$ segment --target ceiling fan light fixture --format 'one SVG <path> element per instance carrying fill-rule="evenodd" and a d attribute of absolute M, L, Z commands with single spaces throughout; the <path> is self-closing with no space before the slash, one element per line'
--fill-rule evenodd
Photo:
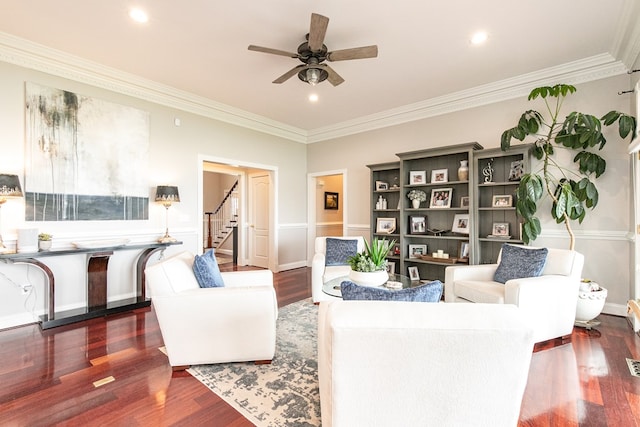
<path fill-rule="evenodd" d="M 321 68 L 316 68 L 310 67 L 305 70 L 303 70 L 298 73 L 298 77 L 303 81 L 313 86 L 314 86 L 328 78 L 328 74 L 325 70 Z"/>

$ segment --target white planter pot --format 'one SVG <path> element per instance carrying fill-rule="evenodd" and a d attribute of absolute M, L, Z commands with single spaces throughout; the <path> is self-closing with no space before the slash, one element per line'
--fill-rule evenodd
<path fill-rule="evenodd" d="M 576 310 L 576 321 L 581 322 L 587 322 L 593 320 L 601 313 L 605 303 L 607 295 L 607 291 L 604 287 L 599 291 L 580 291 L 579 294 Z"/>
<path fill-rule="evenodd" d="M 383 270 L 372 272 L 358 272 L 353 270 L 349 270 L 349 276 L 350 280 L 359 285 L 366 286 L 380 286 L 387 282 L 389 277 L 387 272 Z"/>
<path fill-rule="evenodd" d="M 412 206 L 414 209 L 418 209 L 420 206 L 420 202 L 421 204 L 420 200 L 416 199 L 413 199 L 412 202 Z"/>

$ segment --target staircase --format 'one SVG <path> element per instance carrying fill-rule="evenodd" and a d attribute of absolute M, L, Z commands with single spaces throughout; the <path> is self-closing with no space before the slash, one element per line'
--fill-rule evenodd
<path fill-rule="evenodd" d="M 205 250 L 212 248 L 217 249 L 223 245 L 232 234 L 232 232 L 237 226 L 239 203 L 238 195 L 236 191 L 238 185 L 238 181 L 236 181 L 215 210 L 211 212 L 205 212 L 205 216 L 203 220 L 204 238 L 203 246 Z"/>

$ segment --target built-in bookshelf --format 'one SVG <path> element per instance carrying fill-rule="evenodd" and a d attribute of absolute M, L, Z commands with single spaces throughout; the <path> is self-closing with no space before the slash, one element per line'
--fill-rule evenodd
<path fill-rule="evenodd" d="M 400 235 L 399 231 L 400 219 L 400 196 L 401 192 L 400 179 L 400 162 L 386 163 L 367 165 L 371 172 L 371 215 L 370 219 L 371 229 L 371 241 L 375 238 L 384 238 L 395 241 L 394 249 L 387 259 L 392 273 L 400 273 Z"/>

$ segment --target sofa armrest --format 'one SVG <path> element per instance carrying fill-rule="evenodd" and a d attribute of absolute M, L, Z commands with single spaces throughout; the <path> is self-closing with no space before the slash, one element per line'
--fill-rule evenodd
<path fill-rule="evenodd" d="M 516 304 L 535 331 L 535 341 L 539 342 L 558 337 L 570 335 L 574 326 L 579 287 L 579 281 L 569 276 L 557 275 L 545 275 L 537 277 L 508 280 L 505 285 L 505 304 Z"/>
<path fill-rule="evenodd" d="M 312 261 L 311 278 L 311 282 L 312 298 L 314 302 L 319 302 L 322 298 L 323 300 L 322 293 L 323 277 L 325 269 L 325 254 L 319 252 L 314 255 Z"/>
<path fill-rule="evenodd" d="M 273 285 L 246 287 L 228 287 L 196 289 L 170 295 L 152 297 L 152 304 L 157 316 L 169 359 L 170 364 L 174 366 L 235 361 L 269 360 L 274 356 L 277 312 L 277 302 Z M 238 343 L 234 346 L 223 345 L 219 343 Z"/>
<path fill-rule="evenodd" d="M 558 301 L 564 305 L 568 301 L 576 301 L 578 296 L 579 282 L 567 276 L 559 275 L 542 275 L 544 276 L 515 279 L 510 280 L 505 283 L 505 304 L 514 304 L 522 309 L 535 308 L 539 311 L 540 305 L 547 305 L 554 304 Z"/>
<path fill-rule="evenodd" d="M 227 272 L 221 272 L 225 287 L 248 286 L 269 286 L 273 287 L 273 273 L 269 270 L 264 269 L 260 270 L 235 271 Z"/>
<path fill-rule="evenodd" d="M 445 268 L 445 302 L 455 302 L 456 296 L 454 292 L 454 282 L 461 280 L 492 281 L 498 264 L 483 264 L 479 265 L 471 265 L 449 266 Z"/>

